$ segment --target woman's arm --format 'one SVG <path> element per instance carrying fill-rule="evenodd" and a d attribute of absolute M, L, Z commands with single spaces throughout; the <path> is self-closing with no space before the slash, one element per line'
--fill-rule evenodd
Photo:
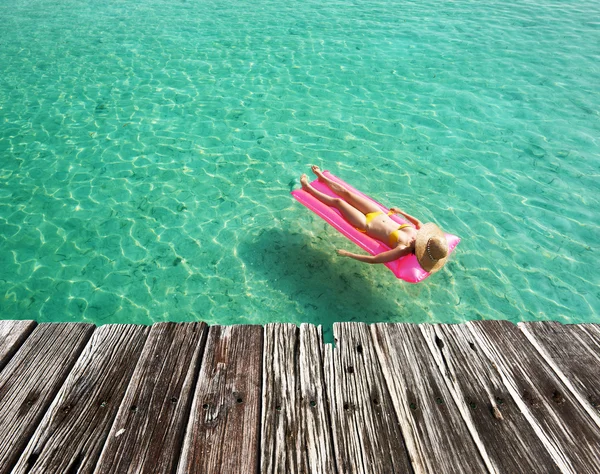
<path fill-rule="evenodd" d="M 341 249 L 336 252 L 340 255 L 348 257 L 367 263 L 371 264 L 380 263 L 386 263 L 395 260 L 411 253 L 412 251 L 411 247 L 399 246 L 391 250 L 381 253 L 377 255 L 364 255 L 352 253 Z"/>
<path fill-rule="evenodd" d="M 416 229 L 419 229 L 421 225 L 421 222 L 417 219 L 398 208 L 393 207 L 389 209 L 391 212 L 402 215 L 404 217 L 416 227 Z"/>

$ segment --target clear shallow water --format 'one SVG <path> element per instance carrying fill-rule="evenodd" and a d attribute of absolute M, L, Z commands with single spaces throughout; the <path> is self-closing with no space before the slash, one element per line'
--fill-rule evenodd
<path fill-rule="evenodd" d="M 212 323 L 314 322 L 328 326 L 334 321 L 456 322 L 473 319 L 600 321 L 599 257 L 600 135 L 600 4 L 590 1 L 482 2 L 294 1 L 73 1 L 7 0 L 0 5 L 0 215 L 0 317 L 103 323 L 202 319 Z M 382 266 L 370 266 L 336 256 L 335 249 L 353 246 L 288 195 L 311 163 L 319 164 L 378 199 L 438 225 L 463 238 L 454 259 L 440 273 L 414 287 L 398 280 Z"/>

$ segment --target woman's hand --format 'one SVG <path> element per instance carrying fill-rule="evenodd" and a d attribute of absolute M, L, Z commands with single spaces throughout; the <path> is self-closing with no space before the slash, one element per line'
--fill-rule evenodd
<path fill-rule="evenodd" d="M 395 214 L 399 214 L 405 218 L 412 224 L 414 225 L 417 230 L 419 230 L 422 224 L 419 220 L 403 211 L 401 209 L 394 207 L 393 207 L 389 210 Z"/>
<path fill-rule="evenodd" d="M 349 256 L 350 254 L 351 253 L 347 251 L 342 249 L 338 249 L 337 251 L 338 255 L 343 256 Z"/>

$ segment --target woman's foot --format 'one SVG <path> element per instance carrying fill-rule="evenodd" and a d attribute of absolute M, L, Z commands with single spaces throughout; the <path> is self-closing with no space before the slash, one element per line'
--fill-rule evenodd
<path fill-rule="evenodd" d="M 311 168 L 312 172 L 317 176 L 319 181 L 324 181 L 325 179 L 320 169 L 317 165 L 313 165 Z"/>
<path fill-rule="evenodd" d="M 318 177 L 318 181 L 327 184 L 327 186 L 337 194 L 346 197 L 349 192 L 344 187 L 325 176 L 318 166 L 314 165 L 311 168 L 314 174 Z"/>
<path fill-rule="evenodd" d="M 302 174 L 302 175 L 300 178 L 300 182 L 302 186 L 302 187 L 305 191 L 309 187 L 309 183 L 308 178 L 306 174 Z"/>

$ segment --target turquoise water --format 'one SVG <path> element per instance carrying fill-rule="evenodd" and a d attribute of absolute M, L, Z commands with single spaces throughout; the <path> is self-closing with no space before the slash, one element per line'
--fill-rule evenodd
<path fill-rule="evenodd" d="M 473 319 L 600 321 L 599 257 L 600 135 L 600 6 L 599 2 L 393 1 L 258 1 L 128 0 L 84 1 L 6 0 L 0 4 L 0 212 L 0 317 L 103 323 L 201 319 L 211 323 L 314 322 L 329 326 L 332 321 L 456 322 Z M 387 204 L 399 206 L 424 221 L 432 220 L 463 239 L 453 260 L 440 272 L 418 286 L 401 282 L 382 266 L 371 266 L 335 255 L 335 248 L 353 249 L 352 244 L 290 197 L 299 177 L 314 162 Z"/>

